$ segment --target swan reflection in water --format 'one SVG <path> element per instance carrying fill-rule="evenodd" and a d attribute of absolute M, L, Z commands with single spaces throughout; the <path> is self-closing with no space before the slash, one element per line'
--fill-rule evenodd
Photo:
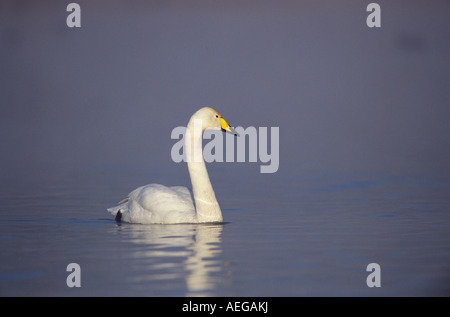
<path fill-rule="evenodd" d="M 134 267 L 129 268 L 135 272 L 130 276 L 134 285 L 143 292 L 150 289 L 151 293 L 160 290 L 160 294 L 194 296 L 209 296 L 214 295 L 214 290 L 230 283 L 227 276 L 231 273 L 225 269 L 229 264 L 221 258 L 221 236 L 224 224 L 189 224 L 153 225 L 119 224 L 120 232 L 127 240 L 142 247 L 133 248 L 132 256 L 139 261 L 131 261 Z"/>

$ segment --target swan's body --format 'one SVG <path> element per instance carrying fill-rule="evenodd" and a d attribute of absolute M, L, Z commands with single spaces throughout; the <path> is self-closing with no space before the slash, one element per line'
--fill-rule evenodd
<path fill-rule="evenodd" d="M 222 213 L 208 175 L 202 152 L 202 133 L 207 129 L 221 129 L 238 135 L 226 122 L 217 111 L 208 106 L 197 111 L 191 118 L 187 126 L 185 140 L 188 168 L 191 180 L 194 198 L 194 203 L 187 187 L 180 186 L 168 187 L 158 184 L 152 184 L 140 187 L 132 191 L 127 198 L 120 202 L 118 206 L 110 208 L 107 210 L 119 220 L 132 223 L 141 223 L 146 224 L 159 223 L 163 224 L 186 223 L 223 222 Z"/>

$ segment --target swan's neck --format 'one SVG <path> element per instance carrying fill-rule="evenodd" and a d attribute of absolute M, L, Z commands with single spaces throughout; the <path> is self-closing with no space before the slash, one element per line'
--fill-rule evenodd
<path fill-rule="evenodd" d="M 203 132 L 201 128 L 201 124 L 195 123 L 196 120 L 190 119 L 186 132 L 185 147 L 186 151 L 188 168 L 192 185 L 197 217 L 198 222 L 222 222 L 223 220 L 221 210 L 216 198 L 213 188 L 210 181 L 203 157 L 202 148 L 202 136 Z"/>

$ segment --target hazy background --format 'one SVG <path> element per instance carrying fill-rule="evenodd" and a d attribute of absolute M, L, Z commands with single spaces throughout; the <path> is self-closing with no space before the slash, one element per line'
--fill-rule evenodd
<path fill-rule="evenodd" d="M 450 176 L 449 72 L 450 42 L 448 37 L 450 5 L 447 1 L 378 1 L 381 7 L 381 28 L 367 28 L 366 23 L 368 1 L 135 1 L 80 1 L 82 28 L 66 27 L 66 1 L 2 1 L 0 5 L 0 27 L 1 177 L 10 185 L 17 185 L 37 170 L 81 172 L 89 168 L 128 165 L 142 166 L 155 164 L 162 169 L 176 165 L 170 160 L 170 150 L 175 141 L 169 138 L 174 127 L 186 124 L 191 114 L 199 107 L 213 105 L 234 126 L 280 126 L 280 172 L 301 176 L 303 171 L 322 170 L 408 174 Z M 259 172 L 259 164 L 251 164 L 251 173 Z"/>

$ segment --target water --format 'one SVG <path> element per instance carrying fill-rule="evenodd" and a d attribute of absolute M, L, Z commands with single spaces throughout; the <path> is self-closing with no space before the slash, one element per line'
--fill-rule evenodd
<path fill-rule="evenodd" d="M 32 192 L 10 193 L 0 222 L 1 273 L 0 280 L 2 296 L 278 296 L 382 296 L 449 295 L 450 276 L 449 217 L 449 182 L 437 182 L 408 179 L 367 179 L 341 180 L 335 176 L 331 185 L 325 185 L 323 177 L 313 176 L 290 185 L 286 175 L 277 177 L 263 189 L 255 185 L 264 177 L 258 175 L 253 179 L 244 177 L 235 171 L 222 169 L 211 171 L 212 181 L 224 180 L 215 190 L 223 208 L 225 224 L 144 225 L 117 223 L 104 210 L 118 189 L 111 189 L 111 184 L 123 176 L 117 170 L 114 177 L 93 171 L 96 181 L 89 183 L 90 178 L 75 176 L 61 189 L 62 178 L 55 184 L 43 184 Z M 366 283 L 368 263 L 381 264 L 381 288 L 369 288 Z M 66 283 L 68 263 L 78 263 L 81 268 L 81 288 L 69 288 Z"/>
<path fill-rule="evenodd" d="M 366 3 L 323 1 L 249 1 L 243 2 L 161 1 L 134 3 L 115 1 L 90 3 L 80 1 L 82 28 L 67 28 L 66 2 L 0 2 L 0 145 L 0 296 L 417 296 L 450 295 L 450 157 L 448 28 L 449 4 L 445 1 L 409 4 L 378 1 L 382 11 L 381 28 L 368 29 Z M 171 130 L 185 124 L 198 107 L 214 105 L 232 126 L 279 127 L 279 170 L 272 174 L 260 174 L 260 162 L 208 163 L 210 176 L 224 215 L 224 225 L 144 225 L 117 223 L 105 210 L 138 186 L 153 183 L 190 186 L 186 166 L 171 161 Z M 366 266 L 377 262 L 381 269 L 381 288 L 368 288 Z M 69 263 L 81 265 L 81 288 L 69 288 L 66 283 Z"/>

